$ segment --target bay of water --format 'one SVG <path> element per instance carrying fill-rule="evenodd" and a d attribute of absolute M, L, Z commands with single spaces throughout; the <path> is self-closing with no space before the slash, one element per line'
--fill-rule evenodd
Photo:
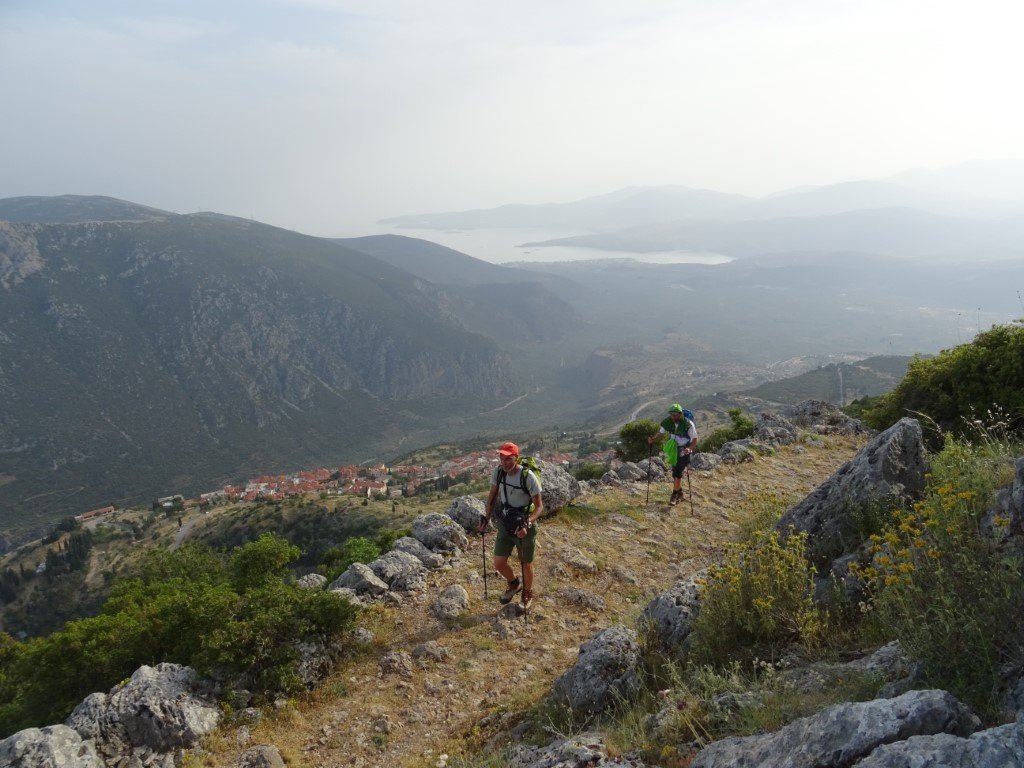
<path fill-rule="evenodd" d="M 671 251 L 643 253 L 626 251 L 615 251 L 582 247 L 553 246 L 549 247 L 523 247 L 523 243 L 540 241 L 587 233 L 543 230 L 512 229 L 436 230 L 380 227 L 375 234 L 392 234 L 432 241 L 484 261 L 497 264 L 516 262 L 549 263 L 554 262 L 617 259 L 632 259 L 639 262 L 659 264 L 684 263 L 719 264 L 731 261 L 730 257 L 721 254 L 683 251 Z"/>

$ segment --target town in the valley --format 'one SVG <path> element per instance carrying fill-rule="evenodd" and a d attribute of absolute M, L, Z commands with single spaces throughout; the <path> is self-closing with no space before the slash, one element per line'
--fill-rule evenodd
<path fill-rule="evenodd" d="M 177 493 L 156 499 L 153 504 L 154 509 L 183 509 L 235 502 L 281 501 L 287 498 L 325 494 L 331 496 L 341 495 L 365 498 L 380 497 L 396 498 L 414 496 L 426 491 L 443 491 L 456 484 L 487 477 L 497 462 L 494 449 L 471 452 L 447 459 L 437 465 L 415 463 L 344 465 L 334 469 L 322 468 L 299 470 L 288 474 L 259 476 L 240 484 L 232 484 L 189 498 Z M 537 458 L 569 468 L 578 463 L 607 463 L 614 457 L 615 449 L 605 449 L 580 456 L 573 452 L 543 451 L 536 453 Z M 82 521 L 90 520 L 115 511 L 115 506 L 109 505 L 77 515 L 76 519 Z"/>

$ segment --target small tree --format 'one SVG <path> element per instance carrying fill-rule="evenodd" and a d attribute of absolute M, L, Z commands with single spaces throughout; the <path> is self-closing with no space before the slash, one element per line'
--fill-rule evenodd
<path fill-rule="evenodd" d="M 733 408 L 728 410 L 730 425 L 718 428 L 700 440 L 700 449 L 706 452 L 714 452 L 721 448 L 725 443 L 750 437 L 753 433 L 755 425 L 754 421 L 743 414 L 740 408 Z"/>
<path fill-rule="evenodd" d="M 650 437 L 658 432 L 659 426 L 650 420 L 640 420 L 625 425 L 619 432 L 621 443 L 616 449 L 616 455 L 620 460 L 635 462 L 648 457 L 651 453 L 652 448 L 648 441 Z"/>
<path fill-rule="evenodd" d="M 339 546 L 328 549 L 324 554 L 320 568 L 320 572 L 332 581 L 343 573 L 355 562 L 366 563 L 371 562 L 381 555 L 383 548 L 380 544 L 363 537 L 351 537 Z"/>

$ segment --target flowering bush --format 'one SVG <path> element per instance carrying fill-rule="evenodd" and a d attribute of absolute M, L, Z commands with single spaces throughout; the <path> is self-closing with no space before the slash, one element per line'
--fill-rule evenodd
<path fill-rule="evenodd" d="M 701 608 L 692 632 L 694 658 L 699 661 L 717 663 L 756 653 L 772 657 L 778 649 L 797 641 L 813 645 L 820 635 L 824 620 L 812 599 L 814 569 L 805 556 L 807 534 L 791 532 L 784 540 L 775 530 L 755 530 L 745 544 L 730 546 L 722 564 L 710 567 L 703 582 Z"/>
<path fill-rule="evenodd" d="M 943 451 L 935 457 L 924 498 L 907 511 L 895 511 L 886 530 L 871 537 L 871 563 L 852 569 L 866 584 L 870 598 L 865 609 L 882 635 L 897 637 L 910 656 L 921 663 L 927 682 L 947 689 L 989 715 L 995 715 L 1000 667 L 1021 659 L 1023 588 L 1019 561 L 981 533 L 980 519 L 991 506 L 995 490 L 1008 479 L 1008 449 L 993 443 L 975 449 L 949 438 Z"/>

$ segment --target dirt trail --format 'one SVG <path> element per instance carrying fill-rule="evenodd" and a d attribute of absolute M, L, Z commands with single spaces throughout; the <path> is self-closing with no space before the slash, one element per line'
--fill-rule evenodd
<path fill-rule="evenodd" d="M 681 578 L 690 577 L 715 559 L 736 528 L 736 510 L 750 494 L 771 489 L 794 501 L 811 491 L 854 454 L 863 442 L 830 437 L 826 447 L 788 447 L 748 464 L 722 467 L 709 476 L 693 474 L 693 514 L 687 500 L 673 508 L 665 504 L 671 488 L 666 481 L 651 485 L 651 503 L 644 504 L 645 484 L 583 497 L 576 505 L 601 511 L 599 515 L 569 514 L 542 521 L 537 554 L 537 601 L 528 618 L 499 619 L 500 576 L 489 576 L 490 600 L 484 603 L 479 538 L 452 570 L 432 574 L 427 592 L 397 605 L 370 610 L 363 623 L 378 635 L 371 651 L 343 665 L 309 698 L 251 728 L 251 743 L 276 743 L 290 765 L 311 768 L 343 766 L 442 766 L 441 754 L 457 751 L 461 738 L 487 717 L 506 724 L 549 691 L 552 681 L 574 663 L 579 644 L 613 623 L 631 624 L 649 600 Z M 448 651 L 447 660 L 414 662 L 410 674 L 382 673 L 380 660 L 388 651 L 411 651 L 429 639 Z M 471 595 L 468 615 L 447 626 L 431 616 L 428 608 L 440 591 L 452 583 L 462 584 Z M 227 726 L 211 749 L 208 766 L 230 766 L 240 750 L 237 726 Z M 604 611 L 579 606 L 567 588 L 576 588 L 604 598 Z"/>

